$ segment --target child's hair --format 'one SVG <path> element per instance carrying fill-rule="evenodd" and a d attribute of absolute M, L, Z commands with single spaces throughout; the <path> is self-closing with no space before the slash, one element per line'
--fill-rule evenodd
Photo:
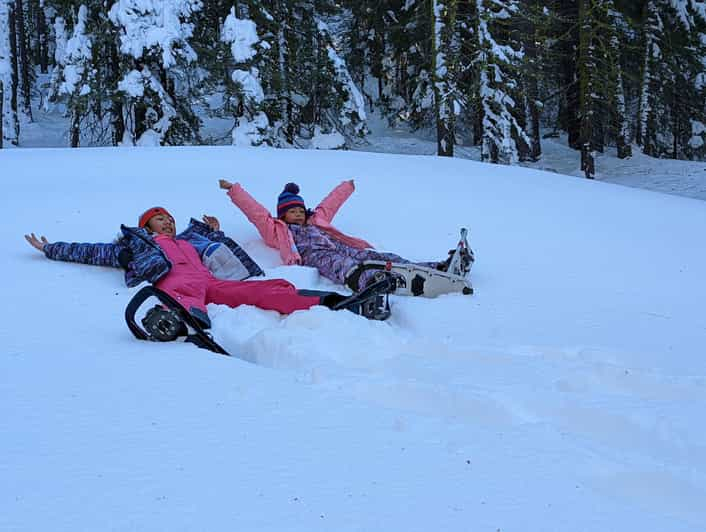
<path fill-rule="evenodd" d="M 277 217 L 281 219 L 289 209 L 296 207 L 301 207 L 306 211 L 304 200 L 299 194 L 300 189 L 298 185 L 290 182 L 286 184 L 282 193 L 278 196 L 277 207 Z"/>

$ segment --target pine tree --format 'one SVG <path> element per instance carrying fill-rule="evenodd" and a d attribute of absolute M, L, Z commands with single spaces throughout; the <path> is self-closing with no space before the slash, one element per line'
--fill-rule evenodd
<path fill-rule="evenodd" d="M 2 135 L 0 142 L 3 146 L 8 144 L 17 146 L 19 142 L 20 124 L 18 116 L 17 101 L 18 84 L 16 50 L 16 44 L 17 38 L 15 20 L 15 4 L 13 0 L 0 0 L 0 83 L 2 87 L 2 112 L 0 116 Z"/>
<path fill-rule="evenodd" d="M 256 26 L 260 41 L 256 51 L 245 63 L 245 71 L 236 63 L 233 69 L 244 71 L 236 74 L 242 81 L 256 73 L 264 96 L 259 109 L 266 114 L 271 133 L 266 134 L 267 142 L 277 145 L 301 147 L 314 146 L 342 147 L 355 142 L 366 132 L 364 100 L 336 46 L 326 23 L 326 18 L 332 14 L 336 7 L 330 0 L 302 0 L 287 2 L 280 0 L 257 2 L 251 0 L 245 3 L 248 16 Z M 236 94 L 235 102 L 243 100 Z"/>
<path fill-rule="evenodd" d="M 541 137 L 541 118 L 544 106 L 542 99 L 542 91 L 547 92 L 547 87 L 551 87 L 557 81 L 553 79 L 555 68 L 553 59 L 548 53 L 553 43 L 550 34 L 555 15 L 551 4 L 541 0 L 523 0 L 522 5 L 522 21 L 520 27 L 520 36 L 524 53 L 521 72 L 521 79 L 525 119 L 524 126 L 530 141 L 526 155 L 526 159 L 537 162 L 541 157 L 542 152 Z"/>
<path fill-rule="evenodd" d="M 657 157 L 688 158 L 695 156 L 703 146 L 697 137 L 702 137 L 702 124 L 706 123 L 702 98 L 704 83 L 704 66 L 703 59 L 705 54 L 704 33 L 706 25 L 706 8 L 703 3 L 693 0 L 647 0 L 645 7 L 643 30 L 644 50 L 638 126 L 636 139 L 646 154 Z"/>
<path fill-rule="evenodd" d="M 229 94 L 229 106 L 233 109 L 235 124 L 232 135 L 233 145 L 244 146 L 258 146 L 264 143 L 271 145 L 274 143 L 274 135 L 267 116 L 263 111 L 264 93 L 260 80 L 260 75 L 257 67 L 258 61 L 258 44 L 261 49 L 268 50 L 272 47 L 265 41 L 260 40 L 255 22 L 248 18 L 241 19 L 236 16 L 235 8 L 233 8 L 223 24 L 222 40 L 230 45 L 232 55 L 235 65 L 230 77 L 237 87 Z"/>
<path fill-rule="evenodd" d="M 515 96 L 518 90 L 518 64 L 523 55 L 510 35 L 507 27 L 513 16 L 517 15 L 519 8 L 516 0 L 476 0 L 478 19 L 477 37 L 478 41 L 478 49 L 477 64 L 480 72 L 479 97 L 482 113 L 482 137 L 481 156 L 482 160 L 496 163 L 515 164 L 520 158 L 520 151 L 531 143 L 518 118 L 521 114 Z"/>
<path fill-rule="evenodd" d="M 610 129 L 616 145 L 618 158 L 623 159 L 632 156 L 632 149 L 630 141 L 629 121 L 626 104 L 626 95 L 624 86 L 622 60 L 622 50 L 619 27 L 622 19 L 615 6 L 613 0 L 604 0 L 603 5 L 604 11 L 603 15 L 607 31 L 604 49 L 604 55 L 607 59 L 609 72 L 607 79 L 607 97 L 610 109 Z"/>
<path fill-rule="evenodd" d="M 6 87 L 9 87 L 10 62 L 9 37 L 9 12 L 6 0 L 0 0 L 0 148 L 3 148 L 5 140 L 4 134 L 5 124 L 5 99 Z"/>
<path fill-rule="evenodd" d="M 120 39 L 119 51 L 123 54 L 120 63 L 123 75 L 118 84 L 118 89 L 124 96 L 124 107 L 126 111 L 124 144 L 154 145 L 167 144 L 177 145 L 198 140 L 200 121 L 189 104 L 190 95 L 187 80 L 187 70 L 197 57 L 189 42 L 193 30 L 192 17 L 202 6 L 200 0 L 177 0 L 168 3 L 155 0 L 117 0 L 109 10 L 109 17 L 118 30 Z"/>
<path fill-rule="evenodd" d="M 25 9 L 25 4 L 23 0 L 15 0 L 15 19 L 17 38 L 17 64 L 22 100 L 22 111 L 29 121 L 32 121 L 31 94 L 31 88 L 34 81 L 33 66 L 30 62 L 30 58 L 28 53 L 27 22 L 27 15 Z"/>
<path fill-rule="evenodd" d="M 580 104 L 579 99 L 578 57 L 579 47 L 579 0 L 558 0 L 556 5 L 557 21 L 554 30 L 554 36 L 559 42 L 560 51 L 558 61 L 558 70 L 560 74 L 559 85 L 563 88 L 558 119 L 559 127 L 568 133 L 568 145 L 575 149 L 581 149 L 581 123 L 579 117 Z"/>
<path fill-rule="evenodd" d="M 67 106 L 71 115 L 70 126 L 70 147 L 78 147 L 81 142 L 81 121 L 90 111 L 90 96 L 94 83 L 95 73 L 92 63 L 92 44 L 90 39 L 86 34 L 88 11 L 86 5 L 81 5 L 78 10 L 77 19 L 74 25 L 72 37 L 58 47 L 60 54 L 57 58 L 54 80 L 54 90 L 56 96 L 67 96 Z M 62 31 L 63 18 L 57 28 L 57 32 Z"/>
<path fill-rule="evenodd" d="M 432 61 L 431 68 L 437 136 L 437 154 L 441 156 L 453 156 L 455 141 L 455 128 L 454 121 L 457 109 L 456 68 L 458 49 L 458 35 L 456 29 L 456 15 L 457 5 L 456 0 L 431 0 L 431 41 L 432 45 L 431 56 Z"/>

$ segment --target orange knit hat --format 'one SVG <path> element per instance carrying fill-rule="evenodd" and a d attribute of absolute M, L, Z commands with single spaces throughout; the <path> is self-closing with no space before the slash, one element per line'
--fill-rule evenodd
<path fill-rule="evenodd" d="M 145 227 L 151 218 L 155 216 L 160 214 L 168 216 L 174 221 L 174 219 L 170 213 L 166 209 L 162 207 L 152 207 L 143 213 L 139 218 L 138 223 L 139 227 Z"/>

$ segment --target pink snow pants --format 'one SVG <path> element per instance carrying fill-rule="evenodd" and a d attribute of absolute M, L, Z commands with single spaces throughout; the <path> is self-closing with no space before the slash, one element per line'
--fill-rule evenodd
<path fill-rule="evenodd" d="M 173 297 L 186 309 L 196 308 L 205 313 L 207 303 L 223 304 L 232 307 L 243 305 L 252 305 L 267 310 L 276 310 L 284 315 L 320 304 L 320 297 L 299 295 L 295 286 L 283 279 L 276 279 L 260 281 L 244 281 L 224 280 L 216 279 L 203 264 L 196 250 L 189 242 L 172 238 L 165 235 L 159 235 L 154 239 L 172 263 L 171 271 L 156 283 L 156 287 Z"/>

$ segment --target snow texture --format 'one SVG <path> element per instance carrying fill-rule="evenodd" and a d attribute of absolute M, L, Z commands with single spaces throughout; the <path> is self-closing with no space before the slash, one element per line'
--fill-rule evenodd
<path fill-rule="evenodd" d="M 161 56 L 161 64 L 163 68 L 168 69 L 176 64 L 178 57 L 190 62 L 196 59 L 196 54 L 188 42 L 193 33 L 193 24 L 189 22 L 190 17 L 202 8 L 201 0 L 118 0 L 112 6 L 109 12 L 109 18 L 120 30 L 120 51 L 139 60 L 153 48 L 158 49 Z"/>
<path fill-rule="evenodd" d="M 87 9 L 85 5 L 80 5 L 77 18 L 72 37 L 66 42 L 61 51 L 56 50 L 62 55 L 59 61 L 60 74 L 63 79 L 57 90 L 59 94 L 79 95 L 81 96 L 90 93 L 90 86 L 85 82 L 90 75 L 91 47 L 91 41 L 85 33 L 86 29 Z M 62 25 L 58 25 L 56 29 L 60 29 Z"/>
<path fill-rule="evenodd" d="M 706 527 L 706 434 L 703 429 L 706 394 L 705 250 L 702 243 L 706 212 L 701 201 L 532 170 L 446 158 L 352 152 L 219 148 L 1 150 L 2 194 L 5 296 L 0 325 L 0 530 L 10 530 L 118 530 L 402 530 L 411 532 L 437 530 L 702 532 Z M 312 206 L 342 180 L 355 178 L 356 191 L 335 218 L 336 227 L 414 260 L 442 258 L 454 244 L 461 226 L 468 227 L 477 260 L 471 277 L 477 294 L 432 299 L 392 297 L 393 315 L 387 322 L 371 322 L 349 313 L 317 308 L 285 317 L 251 307 L 209 306 L 215 336 L 235 357 L 228 358 L 185 345 L 138 342 L 121 321 L 131 295 L 118 270 L 49 261 L 25 243 L 21 233 L 35 230 L 52 240 L 111 241 L 120 223 L 135 224 L 138 214 L 155 203 L 169 208 L 182 228 L 189 216 L 212 213 L 265 269 L 268 277 L 286 277 L 302 288 L 337 289 L 309 267 L 286 267 L 217 186 L 219 176 L 240 182 L 257 198 L 272 205 L 286 180 L 296 181 Z M 663 161 L 632 158 L 633 174 Z M 704 164 L 671 162 L 674 171 Z"/>
<path fill-rule="evenodd" d="M 234 128 L 232 134 L 232 145 L 240 147 L 249 147 L 261 145 L 265 139 L 263 135 L 270 125 L 267 117 L 264 112 L 259 112 L 250 120 L 244 117 L 239 117 L 238 122 Z"/>
<path fill-rule="evenodd" d="M 311 147 L 315 149 L 342 149 L 345 145 L 345 137 L 336 131 L 332 131 L 331 133 L 323 133 L 320 127 L 316 126 L 313 138 L 311 140 Z"/>
<path fill-rule="evenodd" d="M 259 74 L 256 68 L 253 68 L 249 71 L 237 69 L 232 72 L 232 80 L 240 85 L 243 93 L 247 98 L 258 104 L 262 103 L 264 100 L 264 95 L 262 87 L 259 81 Z"/>
<path fill-rule="evenodd" d="M 244 62 L 254 57 L 257 53 L 254 47 L 259 41 L 256 26 L 252 20 L 246 19 L 240 19 L 235 16 L 233 7 L 230 12 L 224 23 L 222 38 L 223 42 L 231 44 L 231 52 L 234 60 L 239 63 Z"/>

